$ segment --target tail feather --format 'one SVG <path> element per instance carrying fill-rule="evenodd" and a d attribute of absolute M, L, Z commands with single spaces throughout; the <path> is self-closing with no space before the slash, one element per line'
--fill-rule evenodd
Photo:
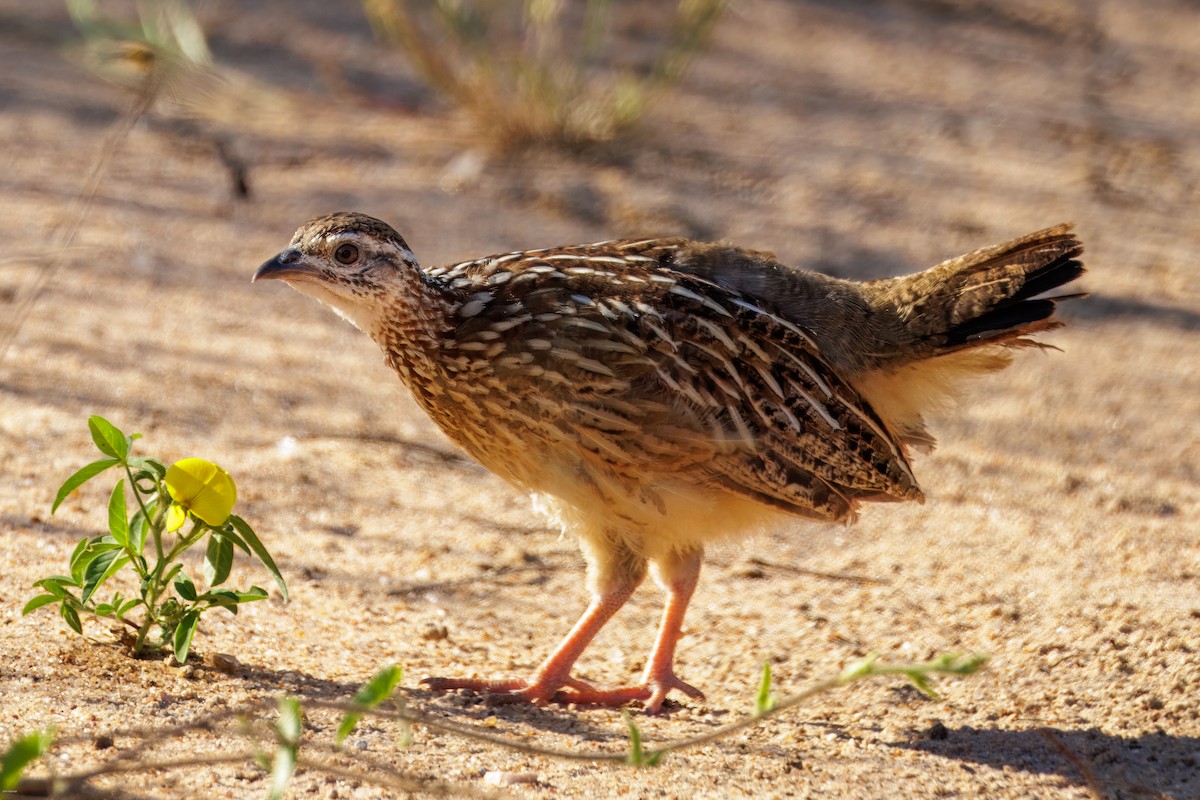
<path fill-rule="evenodd" d="M 1053 318 L 1058 301 L 1079 295 L 1040 297 L 1045 293 L 1076 280 L 1086 271 L 1078 259 L 1083 247 L 1065 224 L 1006 243 L 977 251 L 946 262 L 921 273 L 894 279 L 877 296 L 904 320 L 911 346 L 903 349 L 912 356 L 926 358 L 984 344 L 1018 344 L 1030 334 L 1061 326 Z"/>
<path fill-rule="evenodd" d="M 1063 325 L 1053 317 L 1060 301 L 1083 296 L 1079 294 L 1044 295 L 1079 278 L 1086 271 L 1078 259 L 1083 247 L 1065 224 L 1000 245 L 983 249 L 943 263 L 924 272 L 872 284 L 871 304 L 886 316 L 898 321 L 901 331 L 894 351 L 879 354 L 877 363 L 854 378 L 858 389 L 905 445 L 922 449 L 931 449 L 935 440 L 925 427 L 924 413 L 937 410 L 956 398 L 970 378 L 1008 366 L 1012 347 L 1048 347 L 1030 336 Z"/>

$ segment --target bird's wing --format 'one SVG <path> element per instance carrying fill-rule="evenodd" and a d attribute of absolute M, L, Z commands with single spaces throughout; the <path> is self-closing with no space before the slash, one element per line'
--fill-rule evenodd
<path fill-rule="evenodd" d="M 675 238 L 619 241 L 492 257 L 441 270 L 441 279 L 460 281 L 477 303 L 457 329 L 457 341 L 472 349 L 492 345 L 488 368 L 513 371 L 529 379 L 527 396 L 576 440 L 616 467 L 627 464 L 633 469 L 672 464 L 678 474 L 808 517 L 840 520 L 853 512 L 856 498 L 921 498 L 903 449 L 857 392 L 824 359 L 812 335 L 799 324 L 771 311 L 767 302 L 674 267 L 687 256 L 689 243 Z"/>

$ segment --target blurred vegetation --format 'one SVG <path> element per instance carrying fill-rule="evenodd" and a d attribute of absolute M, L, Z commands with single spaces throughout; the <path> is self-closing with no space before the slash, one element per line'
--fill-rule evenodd
<path fill-rule="evenodd" d="M 151 77 L 162 78 L 164 71 L 176 66 L 207 67 L 211 65 L 212 59 L 205 34 L 192 6 L 185 0 L 137 0 L 137 21 L 115 18 L 101 13 L 96 0 L 65 0 L 68 11 L 83 40 L 82 59 L 86 67 L 107 80 L 138 89 Z"/>
<path fill-rule="evenodd" d="M 489 143 L 501 150 L 539 141 L 572 148 L 615 138 L 640 120 L 656 97 L 678 83 L 696 56 L 705 48 L 729 0 L 659 0 L 655 2 L 615 3 L 610 0 L 362 0 L 363 13 L 378 36 L 401 50 L 428 85 L 452 103 L 468 111 Z M 173 74 L 212 67 L 212 57 L 195 3 L 184 0 L 137 0 L 136 19 L 119 19 L 102 11 L 98 0 L 63 0 L 83 39 L 82 59 L 88 68 L 105 79 L 141 90 L 151 77 L 172 95 Z"/>
<path fill-rule="evenodd" d="M 656 96 L 679 81 L 694 57 L 705 47 L 726 6 L 726 0 L 678 0 L 674 3 L 628 3 L 616 14 L 610 0 L 362 0 L 367 17 L 379 35 L 401 48 L 430 86 L 469 112 L 491 143 L 503 149 L 537 141 L 572 147 L 612 139 L 638 122 Z M 623 25 L 620 37 L 613 34 L 616 22 Z"/>

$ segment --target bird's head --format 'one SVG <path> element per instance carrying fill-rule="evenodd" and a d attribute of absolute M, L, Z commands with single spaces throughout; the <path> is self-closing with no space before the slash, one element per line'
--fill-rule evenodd
<path fill-rule="evenodd" d="M 271 279 L 283 280 L 298 291 L 326 303 L 364 332 L 374 333 L 390 298 L 404 295 L 414 279 L 419 280 L 419 269 L 415 257 L 402 237 L 388 224 L 367 215 L 349 212 L 340 212 L 311 220 L 298 229 L 287 248 L 258 268 L 251 281 Z"/>

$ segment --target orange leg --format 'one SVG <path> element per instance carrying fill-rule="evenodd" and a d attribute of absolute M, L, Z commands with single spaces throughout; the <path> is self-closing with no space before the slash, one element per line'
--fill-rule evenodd
<path fill-rule="evenodd" d="M 644 701 L 647 713 L 658 713 L 669 691 L 676 689 L 695 699 L 703 700 L 705 695 L 701 691 L 678 678 L 674 672 L 673 663 L 685 613 L 698 581 L 702 560 L 702 551 L 695 550 L 658 563 L 661 583 L 668 594 L 654 647 L 639 685 L 607 690 L 577 688 L 562 694 L 571 702 L 590 705 L 616 706 L 635 700 Z"/>
<path fill-rule="evenodd" d="M 640 575 L 636 579 L 622 582 L 605 591 L 597 593 L 579 620 L 559 645 L 537 670 L 532 679 L 495 680 L 475 679 L 427 678 L 421 682 L 435 690 L 465 689 L 485 693 L 509 693 L 521 696 L 532 702 L 546 702 L 561 694 L 566 702 L 573 701 L 569 693 L 560 692 L 565 686 L 573 691 L 593 691 L 589 685 L 570 676 L 570 671 L 582 653 L 604 625 L 626 602 L 640 583 Z"/>
<path fill-rule="evenodd" d="M 515 695 L 535 703 L 558 702 L 605 706 L 619 706 L 634 701 L 643 701 L 648 713 L 658 713 L 669 691 L 676 689 L 693 698 L 703 700 L 703 692 L 679 679 L 674 673 L 673 662 L 686 610 L 697 584 L 702 561 L 702 551 L 698 549 L 657 561 L 658 579 L 668 594 L 655 643 L 640 684 L 612 689 L 597 689 L 569 675 L 572 667 L 602 627 L 626 602 L 641 581 L 641 575 L 629 571 L 627 578 L 598 593 L 572 630 L 530 679 L 489 680 L 481 679 L 427 678 L 421 682 L 435 690 L 465 689 L 482 693 Z"/>

